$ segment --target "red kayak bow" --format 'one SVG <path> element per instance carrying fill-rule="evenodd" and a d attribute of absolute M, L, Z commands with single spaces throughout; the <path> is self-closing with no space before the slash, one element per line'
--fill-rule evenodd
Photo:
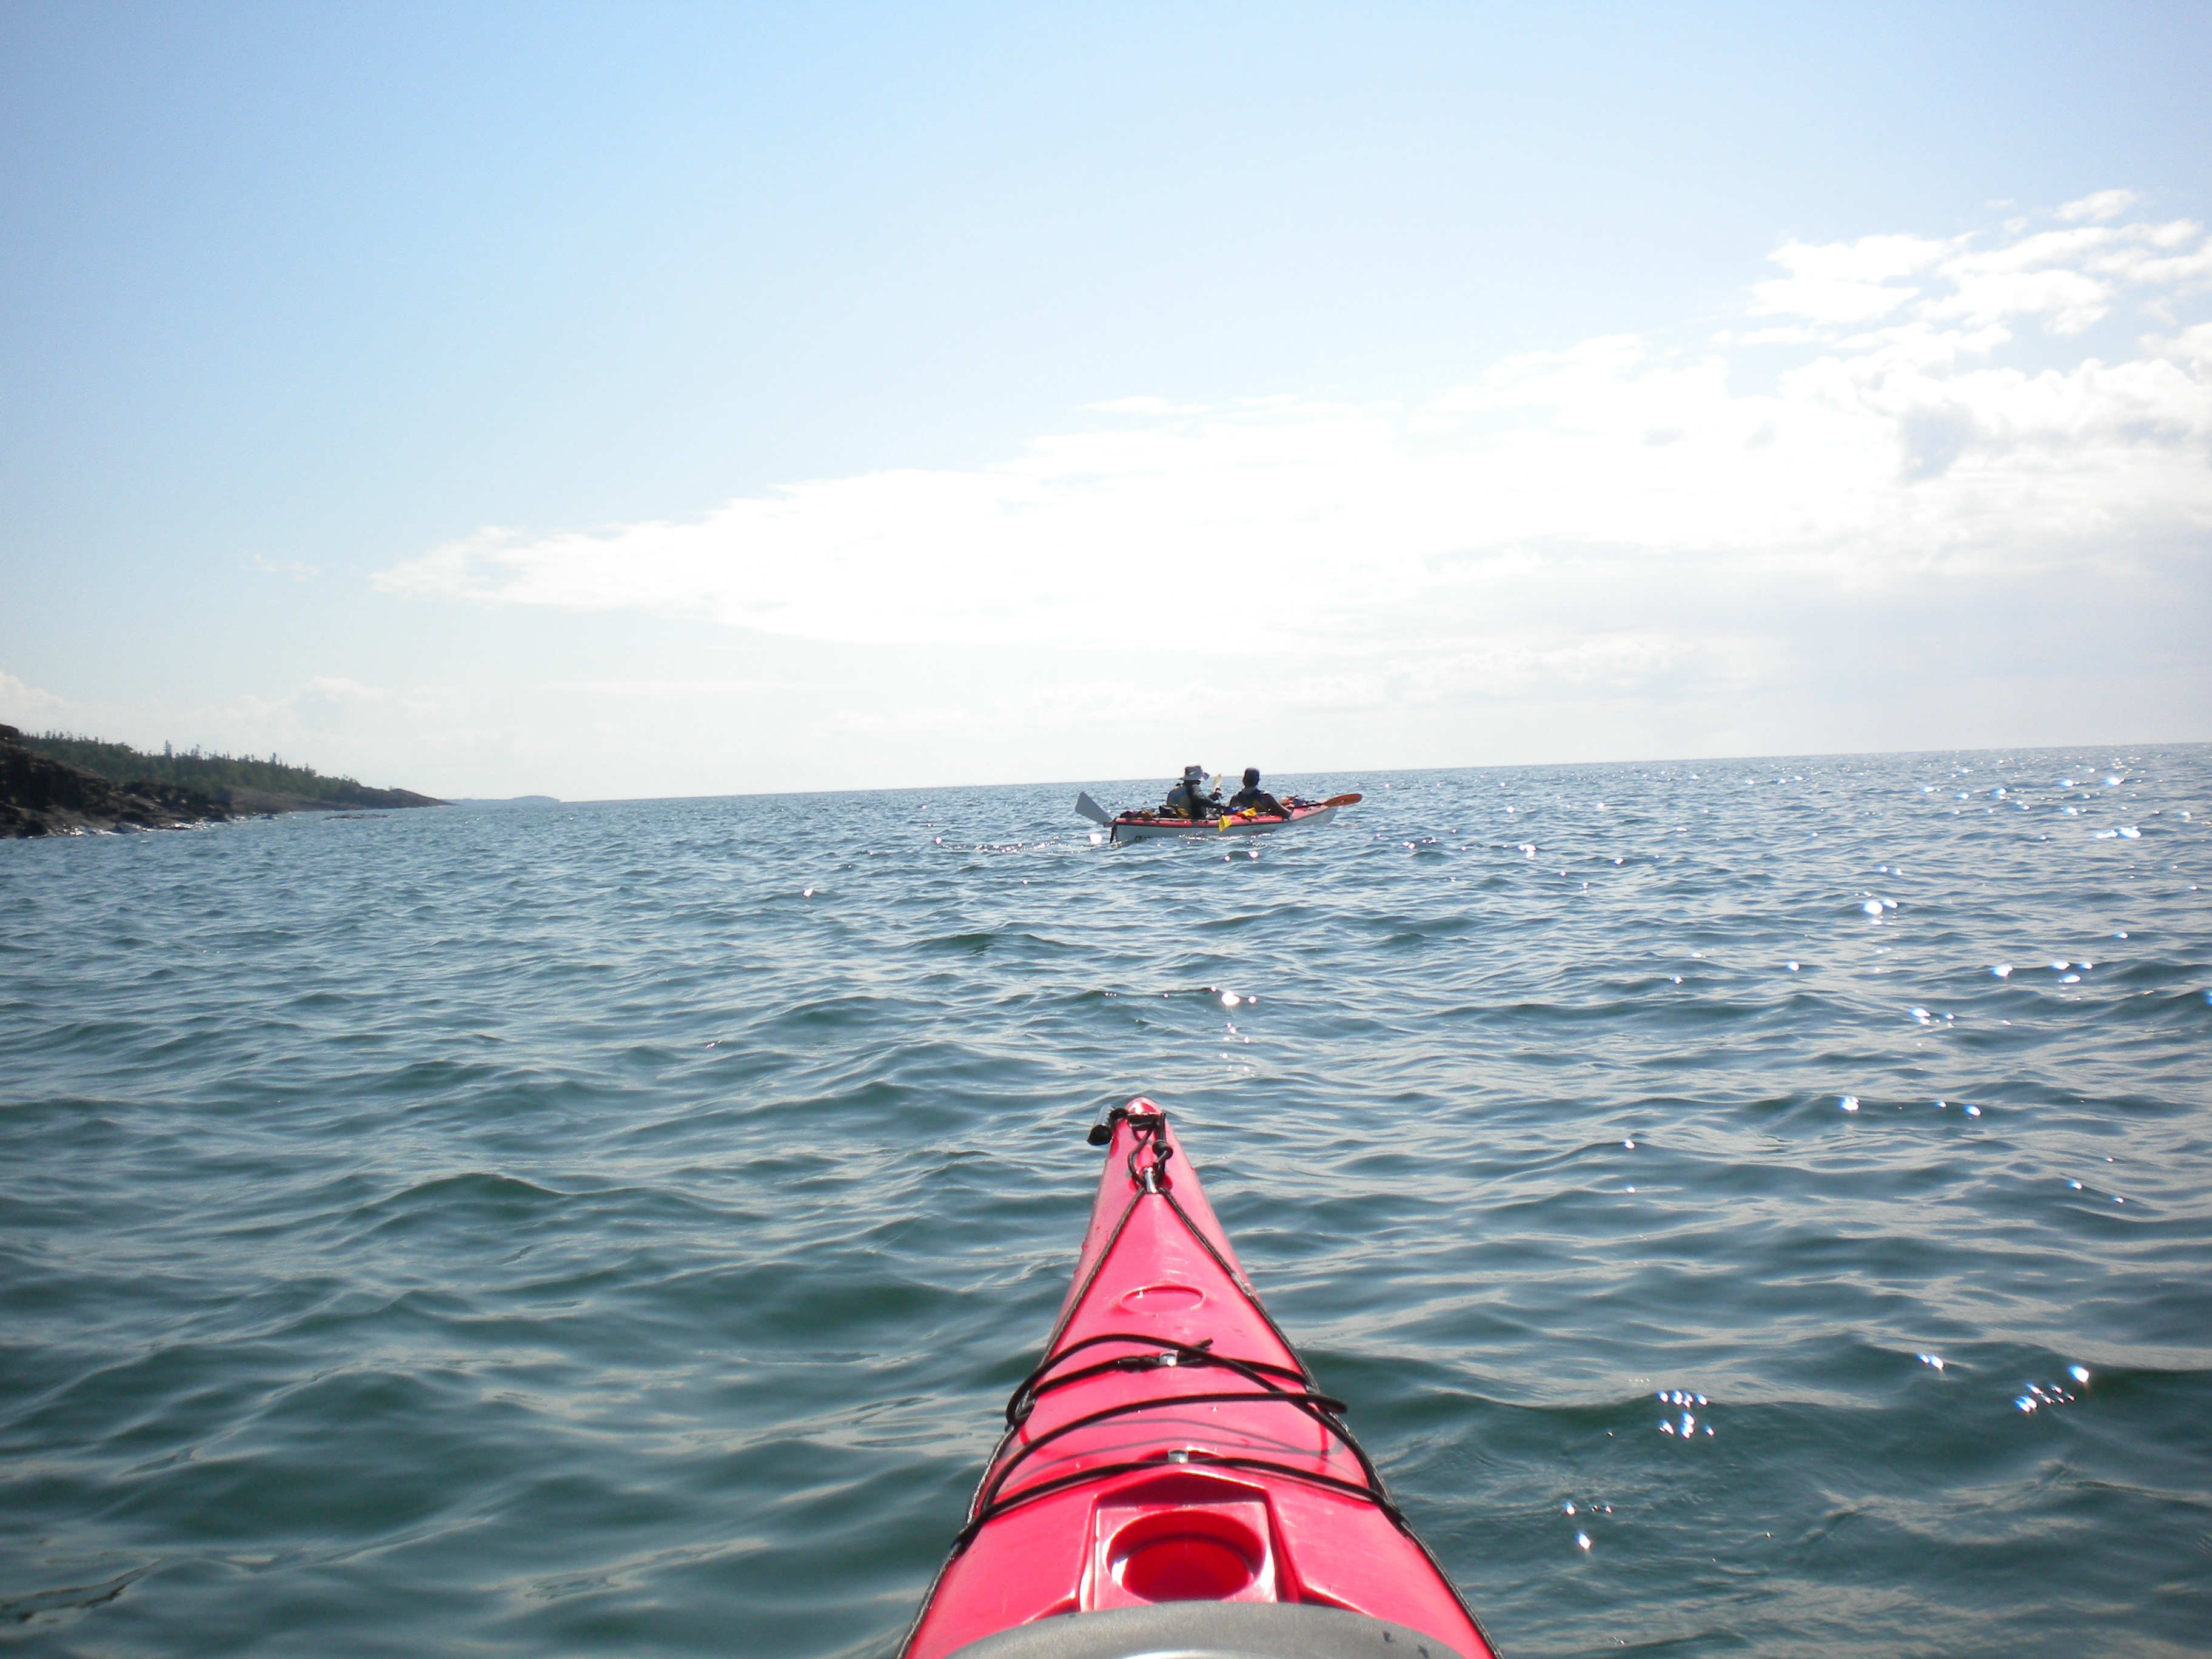
<path fill-rule="evenodd" d="M 1039 1365 L 1016 1389 L 1006 1407 L 1007 1431 L 986 1469 L 964 1525 L 901 1652 L 904 1659 L 1115 1659 L 1141 1654 L 1278 1656 L 1282 1659 L 1492 1659 L 1492 1650 L 1462 1600 L 1388 1496 L 1371 1462 L 1255 1296 L 1158 1105 L 1139 1097 L 1091 1131 L 1110 1148 L 1073 1283 Z"/>

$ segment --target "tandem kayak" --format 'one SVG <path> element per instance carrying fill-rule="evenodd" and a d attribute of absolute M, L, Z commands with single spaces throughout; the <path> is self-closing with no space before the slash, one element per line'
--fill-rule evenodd
<path fill-rule="evenodd" d="M 1328 821 L 1340 808 L 1358 803 L 1364 798 L 1358 793 L 1341 794 L 1322 802 L 1297 805 L 1281 815 L 1235 813 L 1194 820 L 1175 815 L 1127 810 L 1117 816 L 1109 815 L 1085 793 L 1079 794 L 1076 811 L 1109 830 L 1109 841 L 1115 843 L 1152 838 L 1245 836 L 1272 832 L 1293 824 L 1317 824 Z"/>
<path fill-rule="evenodd" d="M 1037 1367 L 1017 1387 L 1006 1409 L 1007 1430 L 986 1468 L 963 1527 L 900 1652 L 905 1659 L 1121 1659 L 1170 1654 L 1188 1659 L 1492 1659 L 1493 1650 L 1456 1591 L 1387 1494 L 1376 1470 L 1342 1421 L 1346 1405 L 1325 1395 L 1258 1299 L 1158 1104 L 1139 1097 L 1091 1131 L 1109 1150 L 1074 1279 Z"/>

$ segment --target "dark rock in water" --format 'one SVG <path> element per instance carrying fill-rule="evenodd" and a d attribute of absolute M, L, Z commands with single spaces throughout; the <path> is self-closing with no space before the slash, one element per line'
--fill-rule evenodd
<path fill-rule="evenodd" d="M 334 807 L 385 808 L 420 808 L 447 805 L 449 802 L 403 789 L 352 786 L 328 798 L 275 797 L 298 803 L 295 805 L 271 809 L 257 807 L 252 810 L 329 810 Z M 222 793 L 234 805 L 241 791 L 233 787 Z"/>
<path fill-rule="evenodd" d="M 0 839 L 92 831 L 170 828 L 228 820 L 233 809 L 199 792 L 178 786 L 142 781 L 120 784 L 36 751 L 27 744 L 19 728 L 0 724 Z"/>
<path fill-rule="evenodd" d="M 403 808 L 446 805 L 447 802 L 404 790 L 352 787 L 325 796 L 311 796 L 258 789 L 240 786 L 228 786 L 215 790 L 215 798 L 239 814 L 272 814 L 298 811 L 336 812 L 350 808 Z"/>
<path fill-rule="evenodd" d="M 339 800 L 257 789 L 240 786 L 219 787 L 217 797 L 234 812 L 244 815 L 270 815 L 296 811 L 337 811 L 343 809 L 344 803 Z"/>
<path fill-rule="evenodd" d="M 447 802 L 404 790 L 353 787 L 324 796 L 312 796 L 258 789 L 242 786 L 226 786 L 214 790 L 214 798 L 240 814 L 264 815 L 301 811 L 337 812 L 349 808 L 403 808 L 446 805 Z"/>

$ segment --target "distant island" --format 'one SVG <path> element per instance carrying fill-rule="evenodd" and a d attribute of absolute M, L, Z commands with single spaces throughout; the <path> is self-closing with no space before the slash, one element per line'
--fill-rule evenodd
<path fill-rule="evenodd" d="M 447 803 L 406 790 L 371 788 L 349 777 L 325 776 L 309 766 L 201 751 L 148 753 L 122 744 L 64 733 L 26 734 L 12 726 L 0 725 L 0 838 L 173 828 L 280 812 L 426 807 Z"/>

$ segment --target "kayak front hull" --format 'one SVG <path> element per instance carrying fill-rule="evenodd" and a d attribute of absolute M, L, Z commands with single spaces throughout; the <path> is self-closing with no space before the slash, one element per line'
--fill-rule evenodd
<path fill-rule="evenodd" d="M 1109 1153 L 1074 1279 L 1040 1365 L 1008 1404 L 1009 1429 L 987 1468 L 964 1527 L 902 1650 L 903 1659 L 939 1659 L 1035 1622 L 1192 1602 L 1330 1607 L 1425 1634 L 1437 1659 L 1491 1659 L 1491 1650 L 1461 1599 L 1386 1494 L 1372 1466 L 1258 1300 L 1158 1107 L 1140 1098 L 1114 1114 Z"/>

